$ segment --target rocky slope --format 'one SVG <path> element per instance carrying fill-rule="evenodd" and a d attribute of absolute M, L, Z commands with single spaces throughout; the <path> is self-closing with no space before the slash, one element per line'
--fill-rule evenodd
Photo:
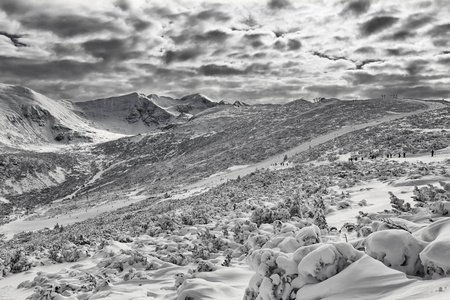
<path fill-rule="evenodd" d="M 25 87 L 2 84 L 0 84 L 0 145 L 14 147 L 25 147 L 28 145 L 39 145 L 51 143 L 92 142 L 98 138 L 104 138 L 106 133 L 100 132 L 92 127 L 87 120 L 78 114 L 71 110 L 70 105 L 67 101 L 56 101 Z"/>
<path fill-rule="evenodd" d="M 151 131 L 157 128 L 165 127 L 173 122 L 178 123 L 184 123 L 192 116 L 203 111 L 216 106 L 219 104 L 200 94 L 196 94 L 185 96 L 179 99 L 151 94 L 147 96 L 141 93 L 135 93 L 114 97 L 76 103 L 75 107 L 79 109 L 85 114 L 87 118 L 98 124 L 101 128 L 116 132 L 130 134 L 137 134 Z"/>

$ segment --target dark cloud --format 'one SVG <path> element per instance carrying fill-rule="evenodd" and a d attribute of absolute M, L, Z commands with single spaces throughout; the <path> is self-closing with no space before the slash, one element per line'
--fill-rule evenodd
<path fill-rule="evenodd" d="M 315 84 L 307 87 L 306 88 L 307 91 L 319 94 L 322 97 L 340 97 L 348 95 L 354 93 L 356 89 L 354 87 L 339 85 L 338 85 Z"/>
<path fill-rule="evenodd" d="M 415 14 L 408 17 L 405 22 L 404 28 L 407 29 L 411 30 L 416 29 L 428 24 L 433 21 L 433 18 L 431 16 L 420 14 Z"/>
<path fill-rule="evenodd" d="M 119 0 L 115 1 L 115 6 L 119 7 L 121 10 L 125 11 L 129 11 L 131 6 L 129 2 L 126 0 Z"/>
<path fill-rule="evenodd" d="M 302 46 L 301 42 L 297 40 L 293 39 L 289 39 L 287 45 L 289 50 L 293 51 L 294 50 L 299 50 Z"/>
<path fill-rule="evenodd" d="M 139 19 L 135 18 L 137 19 L 132 19 L 130 22 L 132 26 L 133 26 L 136 31 L 140 32 L 145 30 L 151 27 L 152 26 L 152 22 L 147 21 L 140 19 Z"/>
<path fill-rule="evenodd" d="M 11 79 L 18 78 L 29 80 L 31 79 L 36 80 L 43 80 L 66 79 L 71 80 L 78 79 L 82 79 L 90 73 L 101 71 L 103 67 L 98 64 L 82 62 L 71 60 L 64 60 L 42 61 L 4 56 L 0 56 L 0 63 L 1 67 L 0 78 L 0 82 L 6 82 Z"/>
<path fill-rule="evenodd" d="M 356 69 L 360 70 L 361 68 L 362 70 L 365 65 L 379 62 L 384 62 L 383 60 L 373 59 L 367 59 L 365 60 L 364 60 L 360 62 L 355 63 L 356 67 Z"/>
<path fill-rule="evenodd" d="M 355 0 L 357 1 L 352 1 L 345 6 L 341 12 L 341 14 L 349 14 L 360 15 L 365 13 L 369 10 L 371 5 L 370 1 L 366 0 Z"/>
<path fill-rule="evenodd" d="M 170 64 L 176 61 L 186 61 L 193 60 L 200 56 L 203 52 L 198 49 L 191 48 L 187 49 L 176 51 L 169 50 L 165 52 L 163 59 L 166 64 Z"/>
<path fill-rule="evenodd" d="M 398 56 L 403 55 L 403 51 L 402 50 L 397 48 L 398 49 L 391 48 L 393 49 L 386 49 L 385 51 L 387 55 L 392 56 Z"/>
<path fill-rule="evenodd" d="M 222 43 L 226 41 L 228 39 L 229 35 L 225 32 L 218 30 L 211 30 L 201 35 L 197 35 L 195 36 L 195 40 L 202 42 L 207 42 Z"/>
<path fill-rule="evenodd" d="M 282 9 L 287 8 L 291 6 L 291 4 L 289 0 L 269 0 L 268 4 L 267 4 L 270 9 Z"/>
<path fill-rule="evenodd" d="M 213 19 L 220 22 L 224 22 L 230 20 L 231 18 L 230 16 L 225 13 L 221 11 L 218 11 L 214 9 L 209 9 L 201 12 L 196 15 L 196 18 L 203 20 Z"/>
<path fill-rule="evenodd" d="M 289 39 L 286 41 L 283 39 L 277 39 L 277 41 L 273 44 L 273 48 L 277 50 L 284 51 L 295 51 L 301 49 L 302 45 L 303 44 L 299 41 L 295 39 Z"/>
<path fill-rule="evenodd" d="M 429 35 L 432 39 L 434 45 L 438 47 L 446 47 L 450 45 L 449 41 L 450 37 L 450 23 L 439 25 L 438 25 L 434 27 L 430 30 L 428 32 Z"/>
<path fill-rule="evenodd" d="M 23 37 L 24 35 L 11 34 L 3 31 L 0 31 L 0 35 L 6 36 L 6 37 L 10 39 L 14 46 L 18 47 L 27 47 L 28 45 L 19 41 L 19 38 Z"/>
<path fill-rule="evenodd" d="M 438 25 L 434 27 L 428 32 L 431 37 L 445 37 L 450 35 L 450 23 L 448 24 Z"/>
<path fill-rule="evenodd" d="M 209 65 L 204 65 L 199 68 L 199 72 L 203 75 L 208 76 L 220 76 L 239 75 L 246 74 L 246 71 L 244 70 L 239 69 L 227 66 L 226 65 L 208 64 Z"/>
<path fill-rule="evenodd" d="M 388 16 L 377 16 L 366 22 L 361 25 L 360 30 L 361 34 L 365 36 L 368 36 L 377 33 L 386 29 L 390 27 L 395 24 L 398 20 L 399 19 L 394 17 Z"/>
<path fill-rule="evenodd" d="M 409 62 L 406 67 L 405 69 L 408 73 L 411 76 L 415 76 L 417 75 L 425 69 L 428 64 L 428 62 L 424 60 L 414 60 L 416 61 Z"/>
<path fill-rule="evenodd" d="M 363 46 L 365 47 L 361 47 L 355 50 L 355 53 L 361 53 L 365 54 L 374 53 L 376 52 L 374 47 L 369 46 Z"/>
<path fill-rule="evenodd" d="M 28 28 L 33 29 L 39 29 L 52 32 L 60 37 L 71 37 L 93 33 L 100 32 L 104 30 L 110 32 L 120 32 L 120 29 L 116 27 L 112 21 L 103 21 L 97 16 L 87 17 L 89 16 L 73 15 L 60 15 L 56 16 L 44 14 L 35 14 L 37 15 L 27 16 L 20 19 L 21 23 Z"/>
<path fill-rule="evenodd" d="M 450 65 L 450 57 L 449 55 L 445 55 L 445 56 L 439 58 L 437 61 L 439 64 L 442 64 L 447 66 Z M 445 54 L 449 54 L 450 52 L 446 52 L 448 53 L 443 53 Z"/>
<path fill-rule="evenodd" d="M 404 74 L 391 73 L 387 70 L 382 70 L 385 72 L 370 73 L 360 70 L 348 72 L 342 76 L 342 79 L 346 80 L 351 86 L 360 87 L 361 89 L 372 88 L 376 86 L 390 87 L 398 89 L 404 88 L 405 89 L 412 88 L 415 86 L 419 86 L 428 85 L 432 88 L 436 85 L 436 81 L 440 81 L 443 79 L 448 79 L 448 74 L 434 74 L 426 72 L 421 72 L 426 66 L 417 61 L 414 66 L 411 63 L 409 64 L 411 75 L 406 77 Z M 421 96 L 426 96 L 425 94 Z"/>
<path fill-rule="evenodd" d="M 2 10 L 8 14 L 9 15 L 11 15 L 24 14 L 28 12 L 30 8 L 29 3 L 28 4 L 25 2 L 17 0 L 4 0 L 0 1 L 0 10 Z"/>
<path fill-rule="evenodd" d="M 393 34 L 386 37 L 388 39 L 398 41 L 402 41 L 416 36 L 416 33 L 408 30 L 402 30 L 398 31 Z"/>
<path fill-rule="evenodd" d="M 267 54 L 263 52 L 257 52 L 259 53 L 255 53 L 253 56 L 253 58 L 257 59 L 261 59 L 267 57 Z"/>
<path fill-rule="evenodd" d="M 260 48 L 266 45 L 262 42 L 263 41 L 257 40 L 254 41 L 249 44 L 254 48 L 256 49 L 258 48 Z"/>
<path fill-rule="evenodd" d="M 330 60 L 334 61 L 341 60 L 349 60 L 346 57 L 342 56 L 331 56 L 324 53 L 318 52 L 319 51 L 316 51 L 312 52 L 312 55 L 316 56 Z"/>
<path fill-rule="evenodd" d="M 142 53 L 133 50 L 133 44 L 130 40 L 132 39 L 111 39 L 105 40 L 99 39 L 95 39 L 82 43 L 81 45 L 86 52 L 95 57 L 101 59 L 106 62 L 116 61 L 118 60 L 122 61 L 134 58 L 138 58 Z"/>
<path fill-rule="evenodd" d="M 416 55 L 420 55 L 421 53 L 415 50 L 406 49 L 399 47 L 401 48 L 389 48 L 384 50 L 385 53 L 390 56 L 399 56 Z"/>

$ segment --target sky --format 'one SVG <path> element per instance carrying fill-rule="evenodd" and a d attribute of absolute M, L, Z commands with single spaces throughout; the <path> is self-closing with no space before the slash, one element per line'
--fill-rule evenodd
<path fill-rule="evenodd" d="M 282 103 L 301 98 L 311 100 L 318 97 L 335 97 L 343 99 L 364 99 L 396 94 L 400 97 L 428 99 L 450 98 L 450 0 L 353 0 L 136 0 L 0 0 L 0 82 L 26 86 L 55 99 L 81 101 L 125 94 L 135 91 L 177 97 L 200 92 L 213 100 L 244 101 L 251 103 Z"/>

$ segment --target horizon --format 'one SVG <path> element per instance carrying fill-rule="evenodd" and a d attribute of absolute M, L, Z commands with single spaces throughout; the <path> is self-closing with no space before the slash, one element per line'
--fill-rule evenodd
<path fill-rule="evenodd" d="M 98 1 L 78 0 L 67 3 L 55 0 L 32 2 L 25 0 L 5 0 L 0 3 L 1 26 L 0 37 L 0 64 L 2 68 L 0 82 L 28 87 L 53 99 L 66 99 L 75 102 L 104 98 L 136 91 L 174 97 L 196 93 L 204 94 L 212 99 L 258 103 L 286 103 L 301 98 L 311 101 L 315 98 L 364 99 L 396 94 L 406 98 L 431 99 L 448 99 L 450 79 L 447 71 L 450 60 L 450 3 L 440 0 L 431 1 L 411 0 L 392 3 L 388 0 L 318 1 L 269 0 L 265 1 L 252 0 L 238 1 L 217 0 L 213 3 L 203 0 L 193 1 L 181 0 L 157 1 L 134 0 Z"/>

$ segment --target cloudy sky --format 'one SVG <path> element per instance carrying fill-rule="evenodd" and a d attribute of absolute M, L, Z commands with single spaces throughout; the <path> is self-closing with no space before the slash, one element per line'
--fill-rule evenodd
<path fill-rule="evenodd" d="M 179 97 L 197 92 L 202 93 L 215 100 L 241 100 L 251 102 L 284 102 L 299 98 L 312 99 L 316 97 L 365 98 L 378 97 L 383 94 L 397 94 L 401 97 L 428 98 L 450 98 L 450 0 L 356 0 L 352 1 L 310 0 L 85 0 L 0 0 L 0 82 L 27 86 L 55 99 L 67 99 L 78 101 L 123 94 L 134 91 Z"/>

